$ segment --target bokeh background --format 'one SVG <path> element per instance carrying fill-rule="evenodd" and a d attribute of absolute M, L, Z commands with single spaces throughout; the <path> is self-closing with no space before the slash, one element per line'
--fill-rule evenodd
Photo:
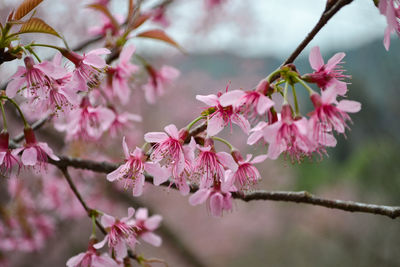
<path fill-rule="evenodd" d="M 256 189 L 275 190 L 306 190 L 322 197 L 400 206 L 400 133 L 399 76 L 400 42 L 394 35 L 389 53 L 385 50 L 382 43 L 385 21 L 371 0 L 353 2 L 333 18 L 295 62 L 300 73 L 312 72 L 307 58 L 310 47 L 319 45 L 325 61 L 337 52 L 346 52 L 344 67 L 352 77 L 347 98 L 362 102 L 362 111 L 352 116 L 353 123 L 345 137 L 339 135 L 337 148 L 327 150 L 330 156 L 297 164 L 282 160 L 267 161 L 259 165 L 263 178 Z M 352 213 L 300 204 L 263 201 L 246 203 L 235 201 L 233 212 L 225 214 L 222 218 L 214 218 L 209 215 L 205 206 L 191 207 L 186 198 L 174 191 L 148 185 L 142 198 L 133 199 L 128 192 L 118 194 L 105 192 L 118 202 L 122 215 L 128 206 L 147 206 L 164 217 L 164 224 L 207 266 L 400 266 L 400 226 L 397 220 L 366 214 Z M 142 113 L 144 120 L 133 133 L 125 133 L 131 145 L 141 145 L 143 132 L 158 131 L 171 122 L 182 128 L 202 111 L 203 104 L 195 100 L 196 94 L 209 94 L 224 90 L 229 82 L 232 89 L 250 89 L 283 62 L 317 21 L 324 8 L 324 0 L 295 1 L 226 0 L 225 4 L 213 10 L 205 10 L 203 0 L 175 0 L 166 14 L 171 23 L 166 31 L 188 51 L 185 56 L 172 48 L 154 41 L 133 41 L 137 46 L 137 53 L 159 66 L 166 64 L 174 66 L 182 72 L 180 77 L 155 106 L 144 103 L 142 91 L 138 90 L 138 101 L 132 104 L 131 110 Z M 80 220 L 62 222 L 57 232 L 49 241 L 43 250 L 27 254 L 11 254 L 13 266 L 64 266 L 67 259 L 86 249 L 87 240 L 81 237 L 90 234 L 90 221 L 84 217 Z M 87 29 L 98 22 L 98 16 L 83 8 L 85 1 L 53 1 L 44 2 L 38 12 L 73 45 L 87 39 Z M 190 260 L 185 260 L 177 248 L 177 241 L 160 231 L 165 243 L 161 249 L 143 245 L 139 246 L 139 252 L 166 260 L 170 266 L 190 266 Z M 227 131 L 223 133 L 237 147 L 250 153 L 266 153 L 262 148 L 249 148 L 245 144 L 246 137 L 235 127 L 233 133 Z M 306 93 L 299 91 L 303 114 L 312 109 Z M 15 1 L 1 1 L 0 14 L 3 21 Z M 107 149 L 111 157 L 121 157 L 120 139 Z M 115 13 L 125 14 L 125 1 L 114 0 L 112 7 Z M 7 77 L 16 69 L 12 63 L 0 66 L 1 77 Z M 110 187 L 103 175 L 95 181 Z M 148 0 L 144 3 L 149 6 L 157 1 Z M 52 132 L 51 127 L 46 127 L 45 131 Z M 85 175 L 79 174 L 80 179 L 85 179 Z M 41 51 L 43 56 L 50 51 Z M 63 145 L 55 144 L 61 150 Z"/>

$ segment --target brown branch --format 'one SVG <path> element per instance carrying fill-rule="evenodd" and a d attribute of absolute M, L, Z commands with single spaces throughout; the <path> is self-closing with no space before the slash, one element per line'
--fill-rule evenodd
<path fill-rule="evenodd" d="M 327 1 L 327 5 L 318 22 L 305 38 L 293 52 L 285 61 L 282 65 L 287 65 L 285 64 L 293 63 L 294 61 L 305 48 L 312 40 L 316 35 L 334 15 L 343 7 L 354 1 L 352 0 L 329 0 L 331 1 Z"/>
<path fill-rule="evenodd" d="M 298 192 L 286 191 L 264 191 L 260 190 L 249 193 L 234 193 L 233 196 L 236 199 L 240 199 L 246 202 L 256 200 L 265 200 L 280 201 L 302 203 L 325 207 L 333 209 L 337 209 L 352 212 L 360 212 L 386 216 L 394 219 L 400 216 L 400 206 L 390 206 L 370 204 L 358 202 L 338 200 L 327 199 L 315 196 L 305 191 Z M 76 158 L 60 157 L 60 161 L 56 161 L 50 160 L 50 163 L 62 168 L 66 168 L 68 166 L 76 168 L 89 170 L 100 173 L 108 173 L 116 169 L 118 165 L 107 162 L 98 162 Z M 152 183 L 152 176 L 146 176 L 146 181 Z M 192 185 L 191 188 L 191 192 L 195 192 L 198 186 Z M 169 186 L 168 181 L 161 186 Z M 172 188 L 176 188 L 173 185 Z"/>
<path fill-rule="evenodd" d="M 60 171 L 62 172 L 70 187 L 76 197 L 83 207 L 87 213 L 88 217 L 91 218 L 93 211 L 86 203 L 81 195 L 77 189 L 66 167 L 59 167 Z M 96 225 L 103 234 L 106 235 L 107 233 L 106 229 L 101 225 L 97 219 L 95 219 L 95 221 Z M 138 260 L 137 256 L 130 250 L 128 248 L 128 256 L 134 260 Z"/>

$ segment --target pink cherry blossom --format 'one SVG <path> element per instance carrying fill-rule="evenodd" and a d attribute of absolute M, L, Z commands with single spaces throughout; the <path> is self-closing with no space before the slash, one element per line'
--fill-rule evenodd
<path fill-rule="evenodd" d="M 99 106 L 94 108 L 87 97 L 83 98 L 79 108 L 73 110 L 66 115 L 67 122 L 63 123 L 59 121 L 55 123 L 55 128 L 60 131 L 65 131 L 67 135 L 67 140 L 76 139 L 81 139 L 91 141 L 98 140 L 105 131 L 108 130 L 115 119 L 115 115 L 113 111 L 107 108 Z"/>
<path fill-rule="evenodd" d="M 121 35 L 123 31 L 115 27 L 115 26 L 108 17 L 102 14 L 101 15 L 101 26 L 94 26 L 89 28 L 88 32 L 90 35 L 94 35 L 109 36 L 109 35 L 113 36 L 117 36 Z M 124 20 L 124 17 L 120 15 L 117 14 L 113 16 L 119 25 L 123 24 Z"/>
<path fill-rule="evenodd" d="M 223 215 L 223 211 L 228 211 L 232 210 L 232 196 L 231 192 L 237 191 L 233 184 L 233 175 L 229 174 L 232 170 L 227 170 L 228 175 L 223 177 L 220 182 L 214 184 L 214 186 L 210 188 L 202 188 L 193 194 L 189 199 L 189 203 L 194 206 L 201 204 L 207 201 L 207 206 L 212 216 L 219 217 Z"/>
<path fill-rule="evenodd" d="M 9 133 L 4 131 L 0 133 L 0 175 L 3 176 L 10 176 L 12 172 L 12 170 L 14 166 L 18 166 L 18 172 L 21 166 L 21 165 L 19 161 L 15 155 L 17 154 L 9 148 Z"/>
<path fill-rule="evenodd" d="M 255 164 L 263 162 L 267 157 L 267 155 L 261 155 L 257 156 L 251 161 L 252 155 L 248 154 L 245 160 L 244 160 L 239 151 L 233 151 L 232 154 L 238 164 L 238 168 L 235 172 L 231 171 L 226 173 L 226 175 L 232 175 L 232 178 L 235 184 L 238 188 L 247 188 L 251 185 L 256 184 L 261 177 L 260 173 L 254 165 Z"/>
<path fill-rule="evenodd" d="M 101 223 L 108 233 L 102 241 L 93 245 L 94 249 L 99 249 L 107 243 L 109 248 L 114 250 L 115 254 L 117 260 L 121 260 L 127 256 L 127 251 L 129 248 L 134 249 L 136 242 L 136 233 L 137 229 L 132 218 L 134 214 L 135 210 L 132 208 L 128 208 L 128 216 L 120 219 L 117 219 L 109 215 L 105 214 L 101 217 Z"/>
<path fill-rule="evenodd" d="M 384 35 L 384 40 L 383 42 L 386 50 L 389 50 L 390 44 L 390 37 L 392 32 L 396 32 L 400 37 L 400 8 L 399 1 L 397 0 L 380 0 L 379 3 L 379 7 L 380 13 L 386 16 L 387 24 Z"/>
<path fill-rule="evenodd" d="M 332 87 L 322 92 L 322 95 L 315 93 L 310 97 L 315 109 L 311 114 L 310 121 L 312 125 L 313 135 L 313 139 L 322 145 L 327 146 L 336 146 L 336 139 L 330 133 L 333 129 L 339 133 L 344 134 L 346 128 L 348 128 L 346 121 L 352 121 L 347 113 L 355 113 L 361 110 L 361 105 L 359 102 L 347 100 L 342 100 L 338 103 L 336 99 L 337 95 L 336 88 Z"/>
<path fill-rule="evenodd" d="M 142 194 L 145 181 L 145 178 L 143 173 L 145 169 L 145 160 L 146 156 L 140 148 L 136 147 L 134 151 L 130 153 L 124 137 L 122 143 L 126 163 L 120 166 L 115 170 L 107 175 L 107 180 L 112 182 L 118 180 L 123 180 L 125 184 L 125 188 L 132 186 L 133 190 L 133 196 L 139 196 Z"/>
<path fill-rule="evenodd" d="M 210 145 L 206 147 L 197 146 L 200 152 L 195 161 L 193 169 L 193 178 L 200 181 L 200 188 L 208 188 L 211 184 L 215 182 L 222 181 L 225 173 L 225 168 L 230 169 L 235 172 L 238 168 L 238 166 L 231 155 L 225 152 L 220 152 L 216 153 L 212 146 Z"/>
<path fill-rule="evenodd" d="M 108 80 L 109 86 L 111 86 L 113 94 L 117 96 L 123 105 L 128 104 L 130 97 L 131 89 L 128 84 L 130 77 L 131 79 L 132 74 L 138 71 L 138 67 L 130 63 L 131 58 L 135 50 L 135 45 L 126 45 L 122 50 L 119 59 L 119 63 L 114 67 L 107 68 L 107 73 L 111 76 L 108 76 L 112 78 Z"/>
<path fill-rule="evenodd" d="M 159 24 L 164 27 L 168 27 L 170 24 L 170 22 L 166 16 L 166 10 L 165 6 L 160 6 L 151 11 L 152 18 L 152 21 Z"/>
<path fill-rule="evenodd" d="M 345 56 L 345 53 L 338 53 L 328 60 L 329 61 L 325 64 L 320 52 L 318 45 L 310 50 L 309 61 L 311 66 L 315 71 L 311 74 L 306 74 L 306 79 L 311 82 L 316 83 L 323 91 L 329 87 L 334 86 L 337 88 L 339 95 L 345 95 L 347 91 L 347 86 L 346 82 L 342 81 L 343 78 L 348 78 L 348 75 L 343 74 L 344 71 L 339 64 L 341 64 L 342 60 Z"/>
<path fill-rule="evenodd" d="M 262 138 L 269 143 L 268 152 L 267 154 L 269 159 L 277 159 L 282 152 L 288 153 L 293 161 L 295 159 L 300 160 L 302 156 L 311 154 L 316 148 L 316 143 L 309 138 L 308 129 L 308 124 L 307 119 L 303 117 L 298 119 L 294 119 L 289 105 L 284 105 L 282 108 L 280 120 L 271 124 L 261 122 L 250 131 L 254 132 L 248 137 L 248 144 L 252 145 Z"/>
<path fill-rule="evenodd" d="M 155 143 L 152 154 L 151 154 L 150 158 L 152 161 L 168 168 L 171 167 L 172 175 L 176 177 L 180 176 L 184 170 L 185 166 L 185 160 L 183 147 L 183 143 L 187 135 L 187 131 L 184 129 L 179 132 L 175 125 L 171 124 L 164 128 L 166 133 L 162 132 L 150 132 L 145 134 L 144 137 L 145 141 L 149 143 Z"/>
<path fill-rule="evenodd" d="M 32 128 L 24 129 L 25 138 L 26 142 L 23 147 L 17 148 L 14 153 L 19 154 L 22 150 L 21 161 L 25 166 L 37 166 L 42 167 L 46 166 L 47 160 L 48 162 L 48 157 L 55 161 L 59 161 L 59 158 L 55 155 L 50 147 L 46 143 L 42 142 L 37 142 Z"/>
<path fill-rule="evenodd" d="M 66 263 L 67 267 L 116 267 L 121 266 L 107 254 L 105 253 L 101 255 L 99 254 L 92 244 L 90 244 L 88 250 L 72 257 Z"/>
<path fill-rule="evenodd" d="M 91 87 L 97 85 L 99 80 L 99 75 L 102 70 L 107 66 L 105 60 L 100 55 L 105 55 L 110 53 L 109 49 L 104 48 L 100 48 L 91 51 L 86 54 L 80 55 L 74 52 L 65 50 L 61 53 L 75 65 L 71 82 L 68 85 L 68 87 L 75 91 L 88 91 L 88 86 Z"/>
<path fill-rule="evenodd" d="M 225 107 L 232 106 L 237 109 L 239 109 L 244 113 L 247 118 L 254 118 L 258 115 L 263 115 L 274 105 L 273 101 L 262 93 L 256 90 L 254 91 L 248 91 L 234 90 L 221 95 L 220 100 L 221 106 Z"/>
<path fill-rule="evenodd" d="M 153 233 L 159 226 L 162 220 L 162 216 L 158 215 L 154 215 L 150 217 L 148 215 L 148 210 L 145 208 L 139 208 L 136 213 L 135 218 L 135 224 L 138 230 L 137 235 L 139 237 L 145 241 L 146 242 L 152 245 L 157 247 L 161 246 L 162 242 L 162 241 L 161 237 Z"/>
<path fill-rule="evenodd" d="M 208 136 L 213 136 L 217 134 L 222 131 L 224 127 L 233 123 L 237 125 L 248 135 L 250 128 L 250 124 L 244 116 L 240 114 L 238 109 L 230 105 L 225 107 L 220 103 L 220 98 L 222 94 L 219 92 L 218 96 L 213 94 L 207 95 L 197 95 L 196 98 L 197 100 L 201 101 L 211 107 L 212 113 L 208 117 L 207 132 Z M 226 100 L 230 100 L 229 96 Z"/>
<path fill-rule="evenodd" d="M 20 66 L 15 74 L 11 77 L 12 81 L 8 83 L 6 90 L 7 96 L 11 98 L 15 97 L 16 93 L 20 90 L 26 86 L 25 95 L 27 97 L 35 97 L 43 95 L 48 89 L 52 81 L 53 76 L 57 77 L 60 74 L 66 71 L 62 68 L 56 66 L 50 62 L 45 61 L 36 65 L 34 61 L 31 57 L 24 57 L 25 67 Z"/>
<path fill-rule="evenodd" d="M 153 104 L 156 102 L 156 98 L 164 95 L 165 91 L 164 87 L 169 84 L 174 80 L 180 76 L 180 71 L 170 66 L 163 66 L 158 72 L 152 67 L 148 65 L 146 68 L 149 74 L 149 79 L 148 83 L 143 86 L 143 89 L 145 93 L 145 97 L 148 103 Z"/>
<path fill-rule="evenodd" d="M 116 110 L 111 108 L 114 113 L 115 117 L 109 129 L 110 135 L 113 137 L 117 136 L 118 133 L 123 131 L 123 129 L 127 129 L 129 130 L 133 129 L 132 122 L 141 122 L 143 118 L 139 115 L 126 112 L 119 113 L 118 114 Z"/>

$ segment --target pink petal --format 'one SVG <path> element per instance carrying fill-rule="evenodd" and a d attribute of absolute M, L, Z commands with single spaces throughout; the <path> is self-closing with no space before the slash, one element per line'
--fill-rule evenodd
<path fill-rule="evenodd" d="M 211 215 L 217 217 L 218 217 L 222 216 L 223 202 L 223 196 L 219 193 L 215 193 L 217 194 L 213 194 L 210 198 L 210 207 Z"/>
<path fill-rule="evenodd" d="M 108 239 L 108 235 L 106 235 L 104 239 L 102 241 L 95 244 L 92 246 L 96 249 L 99 249 L 103 247 L 106 243 Z"/>
<path fill-rule="evenodd" d="M 156 247 L 157 247 L 161 246 L 162 242 L 162 241 L 161 237 L 158 236 L 151 232 L 147 232 L 143 234 L 142 233 L 141 237 L 143 240 L 152 245 Z"/>
<path fill-rule="evenodd" d="M 146 133 L 144 136 L 145 141 L 149 143 L 159 143 L 165 141 L 167 138 L 168 140 L 168 135 L 166 133 L 162 132 L 148 132 L 150 133 Z"/>
<path fill-rule="evenodd" d="M 128 146 L 127 145 L 125 136 L 124 135 L 122 142 L 123 149 L 125 157 L 125 159 L 129 159 L 130 155 Z"/>
<path fill-rule="evenodd" d="M 146 172 L 153 176 L 153 184 L 157 186 L 167 181 L 171 174 L 169 169 L 163 168 L 157 163 L 150 162 L 146 162 L 145 164 L 145 168 Z"/>
<path fill-rule="evenodd" d="M 324 62 L 320 52 L 320 50 L 318 46 L 316 46 L 312 48 L 309 55 L 309 61 L 312 68 L 317 71 L 324 65 Z"/>
<path fill-rule="evenodd" d="M 329 59 L 326 65 L 326 69 L 328 72 L 332 70 L 336 65 L 340 63 L 341 60 L 345 57 L 345 53 L 341 52 L 340 53 L 336 53 L 333 57 Z"/>
<path fill-rule="evenodd" d="M 104 68 L 106 65 L 106 63 L 104 59 L 97 55 L 91 54 L 93 55 L 88 55 L 84 58 L 83 63 L 99 69 Z"/>
<path fill-rule="evenodd" d="M 266 160 L 265 159 L 269 158 L 268 157 L 267 155 L 258 155 L 260 156 L 256 156 L 251 162 L 253 164 L 257 164 L 262 162 Z"/>
<path fill-rule="evenodd" d="M 211 117 L 212 118 L 208 120 L 207 131 L 207 135 L 209 136 L 213 136 L 217 134 L 224 129 L 225 125 L 225 122 L 221 115 L 218 113 Z"/>
<path fill-rule="evenodd" d="M 32 166 L 36 165 L 37 161 L 37 152 L 35 148 L 34 147 L 30 147 L 30 148 L 25 149 L 22 154 L 21 159 L 22 163 L 27 166 Z"/>
<path fill-rule="evenodd" d="M 23 86 L 26 81 L 24 78 L 15 78 L 15 79 L 9 82 L 6 88 L 6 95 L 10 98 L 14 98 L 16 94 Z"/>
<path fill-rule="evenodd" d="M 240 102 L 240 99 L 246 94 L 244 91 L 240 90 L 234 90 L 225 93 L 219 97 L 219 101 L 222 106 L 225 107 L 232 105 L 233 106 L 239 102 Z"/>
<path fill-rule="evenodd" d="M 257 108 L 257 113 L 260 115 L 264 115 L 266 112 L 268 110 L 275 104 L 271 99 L 263 95 L 260 95 L 257 105 L 256 110 Z"/>
<path fill-rule="evenodd" d="M 337 108 L 345 112 L 355 113 L 361 110 L 361 103 L 360 103 L 356 101 L 347 100 L 343 100 L 338 103 Z"/>
<path fill-rule="evenodd" d="M 147 208 L 139 208 L 136 213 L 136 219 L 142 221 L 144 221 L 148 219 L 148 212 Z"/>
<path fill-rule="evenodd" d="M 136 181 L 134 186 L 133 189 L 133 196 L 137 197 L 143 194 L 143 189 L 145 181 L 145 176 L 142 174 L 141 174 L 136 177 L 137 181 Z"/>
<path fill-rule="evenodd" d="M 127 256 L 127 248 L 125 242 L 121 240 L 119 240 L 114 247 L 114 248 L 116 259 L 121 260 Z"/>
<path fill-rule="evenodd" d="M 199 189 L 199 190 L 195 192 L 192 196 L 189 197 L 189 203 L 193 206 L 201 204 L 205 202 L 208 198 L 210 194 L 210 190 L 208 189 Z"/>
<path fill-rule="evenodd" d="M 174 68 L 170 66 L 163 66 L 160 71 L 160 75 L 163 76 L 161 77 L 170 81 L 179 77 L 180 73 L 180 71 L 175 68 Z"/>
<path fill-rule="evenodd" d="M 105 228 L 110 227 L 114 224 L 116 220 L 115 219 L 115 218 L 107 214 L 103 214 L 103 216 L 101 218 L 101 223 Z"/>
<path fill-rule="evenodd" d="M 219 102 L 218 99 L 219 98 L 215 95 L 211 94 L 209 95 L 196 95 L 196 99 L 210 106 L 217 106 Z"/>
<path fill-rule="evenodd" d="M 123 176 L 123 175 L 121 171 L 126 168 L 125 164 L 120 166 L 117 169 L 112 172 L 108 174 L 107 175 L 107 180 L 111 182 L 118 180 L 124 177 Z"/>
<path fill-rule="evenodd" d="M 119 59 L 120 57 L 120 63 L 125 63 L 129 62 L 132 56 L 136 49 L 134 45 L 132 44 L 130 45 L 125 45 L 122 50 Z"/>
<path fill-rule="evenodd" d="M 38 145 L 50 158 L 56 161 L 57 161 L 61 160 L 54 154 L 52 149 L 48 146 L 48 144 L 43 142 L 39 142 Z"/>
<path fill-rule="evenodd" d="M 237 163 L 235 161 L 231 155 L 225 152 L 219 152 L 217 153 L 216 154 L 218 159 L 221 164 L 225 167 L 232 170 L 233 171 L 237 171 L 238 167 Z"/>
<path fill-rule="evenodd" d="M 82 260 L 85 257 L 86 253 L 79 253 L 79 254 L 75 256 L 70 258 L 67 262 L 67 264 L 66 262 L 67 267 L 75 267 L 80 265 L 78 265 Z"/>
<path fill-rule="evenodd" d="M 154 215 L 152 216 L 143 223 L 148 230 L 153 231 L 158 228 L 161 223 L 162 220 L 162 216 L 158 215 Z"/>
<path fill-rule="evenodd" d="M 388 25 L 385 30 L 383 43 L 386 50 L 389 51 L 390 45 L 391 29 Z"/>
<path fill-rule="evenodd" d="M 111 53 L 111 51 L 109 49 L 105 48 L 96 48 L 98 49 L 91 50 L 91 51 L 86 54 L 88 55 L 106 55 Z"/>
<path fill-rule="evenodd" d="M 164 129 L 167 134 L 173 138 L 177 140 L 179 139 L 179 135 L 177 127 L 173 124 L 169 124 L 171 125 L 166 126 Z"/>

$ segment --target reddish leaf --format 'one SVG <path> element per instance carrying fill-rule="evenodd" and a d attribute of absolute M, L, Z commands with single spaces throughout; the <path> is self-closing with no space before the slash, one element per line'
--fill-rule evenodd
<path fill-rule="evenodd" d="M 14 14 L 13 20 L 19 20 L 25 16 L 30 12 L 44 0 L 25 0 L 17 9 Z"/>
<path fill-rule="evenodd" d="M 108 8 L 102 5 L 98 4 L 90 4 L 86 7 L 94 9 L 101 12 L 106 16 L 109 18 L 115 29 L 119 29 L 119 25 L 116 19 L 113 17 Z"/>
<path fill-rule="evenodd" d="M 139 27 L 140 26 L 150 18 L 151 18 L 151 15 L 149 14 L 141 14 L 135 21 L 132 27 L 132 29 L 135 29 Z"/>
<path fill-rule="evenodd" d="M 141 37 L 155 39 L 163 41 L 170 44 L 174 46 L 183 52 L 184 52 L 183 48 L 170 37 L 162 30 L 154 29 L 156 30 L 151 30 L 143 32 L 137 35 L 137 37 Z"/>
<path fill-rule="evenodd" d="M 42 33 L 54 35 L 60 38 L 61 38 L 59 34 L 50 26 L 42 20 L 38 18 L 31 18 L 31 19 L 24 23 L 20 29 L 18 33 L 20 34 L 29 33 Z"/>

